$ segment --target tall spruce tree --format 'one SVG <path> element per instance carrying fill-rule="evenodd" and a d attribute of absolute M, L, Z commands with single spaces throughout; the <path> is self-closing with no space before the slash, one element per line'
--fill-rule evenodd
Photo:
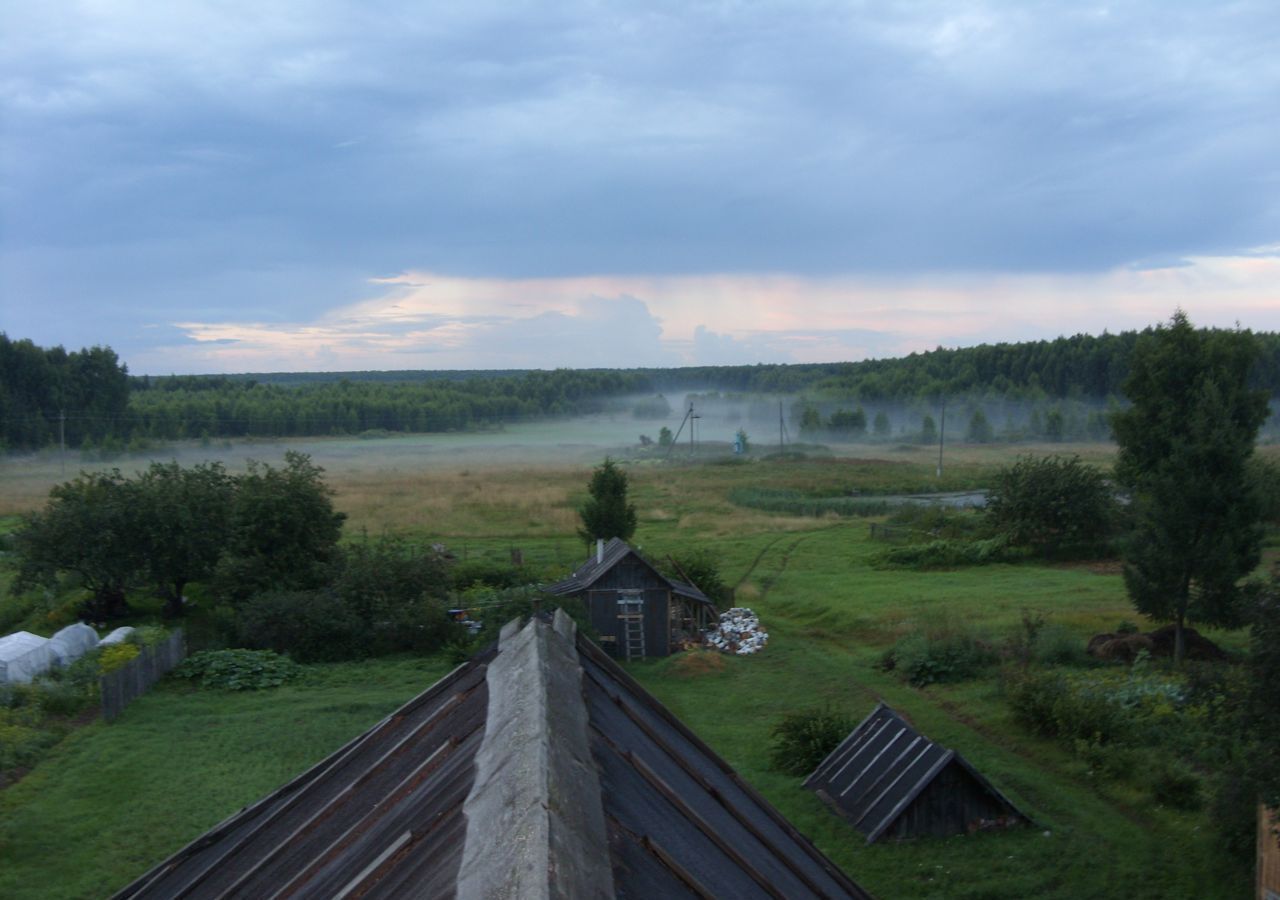
<path fill-rule="evenodd" d="M 589 544 L 598 539 L 608 540 L 615 537 L 627 540 L 634 534 L 637 524 L 637 515 L 635 507 L 627 502 L 628 476 L 607 456 L 602 465 L 594 470 L 588 489 L 590 496 L 579 512 L 584 526 L 577 533 Z"/>
<path fill-rule="evenodd" d="M 1217 625 L 1238 625 L 1239 581 L 1258 564 L 1261 535 L 1258 500 L 1246 471 L 1258 429 L 1268 414 L 1266 392 L 1248 389 L 1247 376 L 1259 350 L 1249 331 L 1196 330 L 1180 309 L 1169 322 L 1143 335 L 1135 346 L 1124 391 L 1132 405 L 1111 418 L 1119 450 L 1115 475 L 1131 494 L 1134 530 L 1125 547 L 1124 578 L 1129 595 L 1139 613 L 1175 624 L 1175 660 L 1180 663 L 1185 652 L 1184 627 L 1190 622 Z"/>

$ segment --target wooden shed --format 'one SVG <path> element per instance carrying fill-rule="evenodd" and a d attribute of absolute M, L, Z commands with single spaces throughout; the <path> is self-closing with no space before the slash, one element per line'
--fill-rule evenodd
<path fill-rule="evenodd" d="M 598 541 L 595 554 L 567 578 L 545 588 L 554 595 L 579 598 L 584 605 L 602 646 L 615 657 L 626 659 L 669 655 L 685 640 L 693 640 L 715 620 L 717 614 L 713 602 L 696 587 L 667 578 L 636 550 L 620 539 L 615 538 L 606 543 Z"/>
<path fill-rule="evenodd" d="M 883 837 L 894 839 L 961 834 L 976 830 L 1027 823 L 1029 819 L 955 751 L 943 747 L 926 738 L 884 703 L 880 703 L 804 782 L 872 843 Z"/>
<path fill-rule="evenodd" d="M 1276 835 L 1280 827 L 1280 814 L 1259 804 L 1258 811 L 1257 856 L 1257 900 L 1280 900 L 1280 836 Z"/>

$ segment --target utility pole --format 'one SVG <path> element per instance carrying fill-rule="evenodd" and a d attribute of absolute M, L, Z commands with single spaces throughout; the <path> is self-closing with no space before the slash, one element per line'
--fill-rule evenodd
<path fill-rule="evenodd" d="M 939 453 L 936 473 L 938 478 L 941 478 L 943 471 L 943 449 L 945 437 L 945 427 L 946 401 L 944 396 L 942 402 L 940 418 L 941 420 L 939 432 Z"/>
<path fill-rule="evenodd" d="M 784 439 L 785 429 L 785 425 L 783 413 L 783 401 L 779 400 L 779 449 L 780 459 L 785 450 L 785 443 Z"/>
<path fill-rule="evenodd" d="M 696 441 L 695 437 L 696 427 L 696 420 L 702 417 L 694 413 L 694 404 L 691 401 L 689 410 L 690 430 L 691 452 L 691 456 L 696 455 Z"/>

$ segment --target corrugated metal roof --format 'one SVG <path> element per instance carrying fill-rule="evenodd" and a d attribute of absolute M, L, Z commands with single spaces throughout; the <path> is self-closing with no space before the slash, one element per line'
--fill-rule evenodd
<path fill-rule="evenodd" d="M 545 588 L 550 593 L 561 596 L 578 593 L 587 589 L 602 576 L 629 555 L 633 555 L 669 585 L 673 593 L 712 606 L 712 601 L 698 588 L 666 577 L 638 551 L 616 536 L 606 543 L 601 554 L 594 554 L 568 577 Z"/>
<path fill-rule="evenodd" d="M 950 765 L 960 766 L 1000 805 L 1007 807 L 1010 814 L 1025 820 L 1013 804 L 957 753 L 927 739 L 882 701 L 808 777 L 804 784 L 830 803 L 872 843 L 885 833 L 903 811 L 925 791 L 939 774 Z"/>
<path fill-rule="evenodd" d="M 858 898 L 869 896 L 804 838 L 725 763 L 559 613 L 555 625 L 542 621 L 505 629 L 500 643 L 469 661 L 378 725 L 273 794 L 229 819 L 126 888 L 116 897 L 465 897 L 500 889 L 523 896 Z M 532 891 L 529 878 L 547 880 L 548 892 Z"/>

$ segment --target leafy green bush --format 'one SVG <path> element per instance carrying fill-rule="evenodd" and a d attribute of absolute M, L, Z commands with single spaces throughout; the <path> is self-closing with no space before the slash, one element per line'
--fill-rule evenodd
<path fill-rule="evenodd" d="M 266 650 L 235 649 L 231 650 L 202 651 L 189 657 L 173 671 L 175 676 L 196 681 L 203 687 L 231 690 L 259 690 L 278 686 L 300 674 L 301 667 L 285 656 Z"/>
<path fill-rule="evenodd" d="M 1086 652 L 1085 642 L 1069 628 L 1056 624 L 1046 624 L 1037 635 L 1030 654 L 1034 661 L 1042 665 L 1085 665 L 1092 661 Z"/>
<path fill-rule="evenodd" d="M 1188 766 L 1176 760 L 1164 759 L 1151 772 L 1149 779 L 1149 787 L 1153 799 L 1158 803 L 1175 809 L 1187 811 L 1199 809 L 1202 803 L 1200 779 Z"/>
<path fill-rule="evenodd" d="M 354 611 L 330 590 L 284 591 L 258 594 L 243 602 L 237 613 L 236 624 L 238 642 L 244 647 L 288 653 L 299 662 L 322 662 L 347 660 L 367 657 L 371 653 L 373 636 L 370 626 L 358 618 Z"/>
<path fill-rule="evenodd" d="M 1104 547 L 1114 528 L 1119 508 L 1111 488 L 1100 471 L 1084 463 L 1078 456 L 1024 457 L 1012 466 L 1001 469 L 989 494 L 985 514 L 992 527 L 1006 534 L 1013 545 L 1030 547 L 1039 555 L 1052 555 L 1064 552 L 1097 552 Z"/>
<path fill-rule="evenodd" d="M 39 689 L 38 706 L 44 714 L 52 716 L 75 716 L 97 700 L 96 685 L 83 685 L 68 680 L 56 681 L 43 681 L 37 682 Z"/>
<path fill-rule="evenodd" d="M 1005 683 L 1006 696 L 1015 718 L 1022 726 L 1039 735 L 1071 741 L 1081 740 L 1094 744 L 1104 744 L 1114 739 L 1120 730 L 1116 708 L 1104 702 L 1094 708 L 1077 701 L 1068 681 L 1063 675 L 1051 672 L 1031 671 L 1012 676 Z"/>
<path fill-rule="evenodd" d="M 1132 775 L 1139 763 L 1139 752 L 1129 747 L 1115 743 L 1104 744 L 1096 740 L 1077 738 L 1073 743 L 1074 754 L 1088 767 L 1088 774 L 1107 780 L 1125 779 Z"/>
<path fill-rule="evenodd" d="M 812 772 L 850 733 L 857 723 L 855 719 L 828 707 L 789 713 L 771 729 L 772 744 L 769 752 L 770 764 L 774 769 L 794 776 L 805 776 Z"/>
<path fill-rule="evenodd" d="M 993 646 L 971 629 L 949 625 L 943 626 L 912 634 L 899 640 L 885 657 L 884 665 L 914 686 L 924 686 L 935 683 L 954 682 L 974 677 L 998 660 Z"/>
<path fill-rule="evenodd" d="M 331 587 L 334 595 L 367 630 L 367 653 L 375 655 L 402 651 L 427 652 L 442 646 L 452 628 L 445 601 L 448 595 L 450 576 L 445 558 L 435 550 L 392 537 L 355 542 L 343 549 Z"/>
<path fill-rule="evenodd" d="M 33 721 L 19 711 L 0 708 L 0 773 L 6 773 L 15 769 L 33 765 L 47 749 L 60 739 L 60 733 L 36 727 Z"/>
<path fill-rule="evenodd" d="M 731 590 L 725 583 L 720 571 L 720 561 L 714 552 L 704 549 L 693 549 L 672 554 L 670 558 L 662 560 L 659 565 L 664 574 L 678 581 L 691 583 L 700 590 L 716 604 L 723 604 L 731 600 Z"/>
<path fill-rule="evenodd" d="M 478 585 L 499 589 L 516 587 L 527 581 L 527 573 L 521 569 L 506 563 L 480 558 L 461 561 L 454 565 L 449 574 L 449 579 L 453 589 L 461 591 Z"/>
<path fill-rule="evenodd" d="M 1048 671 L 1025 672 L 1008 676 L 1005 685 L 1006 695 L 1017 720 L 1025 727 L 1044 736 L 1057 737 L 1069 742 L 1083 740 L 1106 744 L 1121 741 L 1137 744 L 1165 744 L 1177 733 L 1195 727 L 1199 710 L 1187 704 L 1186 691 L 1182 684 L 1159 674 L 1149 675 L 1136 669 L 1130 672 L 1111 672 L 1066 674 Z"/>

